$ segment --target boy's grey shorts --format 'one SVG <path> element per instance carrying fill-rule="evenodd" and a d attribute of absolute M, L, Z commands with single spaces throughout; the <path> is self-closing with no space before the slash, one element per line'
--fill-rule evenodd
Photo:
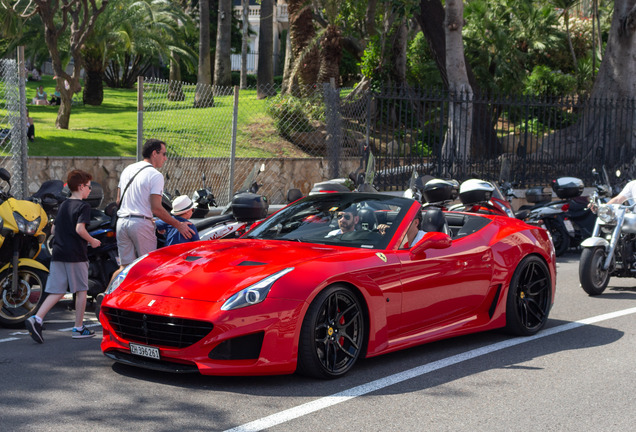
<path fill-rule="evenodd" d="M 52 294 L 65 294 L 68 290 L 72 293 L 88 290 L 88 261 L 84 262 L 69 262 L 51 261 L 50 266 L 50 271 L 46 285 L 45 292 Z"/>

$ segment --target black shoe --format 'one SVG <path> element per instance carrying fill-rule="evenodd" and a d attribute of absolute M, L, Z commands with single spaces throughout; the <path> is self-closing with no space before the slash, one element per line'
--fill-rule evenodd
<path fill-rule="evenodd" d="M 77 329 L 73 328 L 72 333 L 72 338 L 77 338 L 75 339 L 82 338 L 90 338 L 95 336 L 95 332 L 94 331 L 89 329 L 85 326 L 84 326 L 79 330 L 75 330 Z"/>
<path fill-rule="evenodd" d="M 41 344 L 43 343 L 42 330 L 42 325 L 32 316 L 25 321 L 25 325 L 28 331 L 34 341 Z"/>

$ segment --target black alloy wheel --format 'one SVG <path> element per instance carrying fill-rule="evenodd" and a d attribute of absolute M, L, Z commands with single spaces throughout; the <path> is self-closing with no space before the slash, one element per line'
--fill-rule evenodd
<path fill-rule="evenodd" d="M 506 308 L 506 327 L 509 332 L 522 336 L 534 335 L 546 324 L 552 303 L 551 278 L 548 267 L 540 257 L 531 255 L 523 259 L 517 267 L 512 277 L 508 293 Z"/>
<path fill-rule="evenodd" d="M 298 372 L 302 374 L 319 378 L 337 378 L 348 372 L 360 356 L 364 346 L 366 330 L 365 319 L 362 304 L 354 292 L 349 288 L 335 284 L 321 292 L 311 304 L 303 321 L 299 343 Z"/>

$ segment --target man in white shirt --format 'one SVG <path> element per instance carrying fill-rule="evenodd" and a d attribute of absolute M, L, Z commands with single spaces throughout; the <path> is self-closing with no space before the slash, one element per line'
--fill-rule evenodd
<path fill-rule="evenodd" d="M 142 151 L 143 160 L 130 165 L 124 169 L 121 175 L 118 187 L 117 201 L 119 205 L 117 227 L 117 242 L 121 268 L 113 274 L 113 278 L 126 266 L 141 256 L 156 249 L 157 243 L 153 215 L 177 229 L 182 236 L 188 239 L 194 234 L 194 230 L 189 226 L 191 222 L 181 222 L 171 215 L 161 204 L 164 184 L 164 177 L 157 169 L 162 167 L 166 161 L 166 146 L 164 142 L 156 139 L 149 139 L 144 145 Z"/>

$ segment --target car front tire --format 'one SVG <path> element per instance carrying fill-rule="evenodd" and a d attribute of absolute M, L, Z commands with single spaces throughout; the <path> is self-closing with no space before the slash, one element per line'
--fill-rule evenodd
<path fill-rule="evenodd" d="M 300 335 L 297 371 L 301 374 L 317 378 L 328 379 L 338 378 L 348 372 L 358 360 L 364 347 L 366 328 L 365 317 L 361 301 L 358 297 L 350 288 L 339 285 L 333 285 L 320 292 L 311 304 L 303 321 Z"/>

